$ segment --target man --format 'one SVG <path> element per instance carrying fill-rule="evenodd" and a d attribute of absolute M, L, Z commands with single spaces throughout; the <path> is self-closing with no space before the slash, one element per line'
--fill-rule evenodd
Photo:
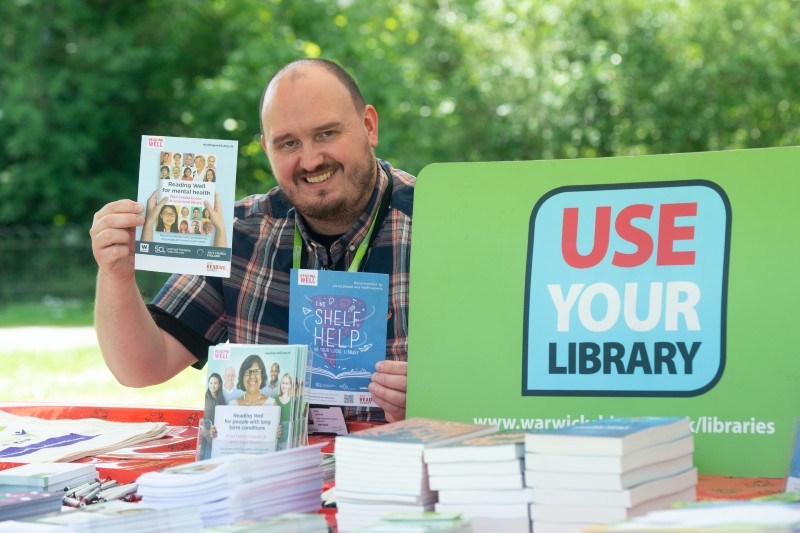
<path fill-rule="evenodd" d="M 217 158 L 213 155 L 209 155 L 208 158 L 208 168 L 216 170 L 215 163 Z"/>
<path fill-rule="evenodd" d="M 293 267 L 293 239 L 296 232 L 303 239 L 302 253 L 296 260 L 301 268 L 345 270 L 355 261 L 360 270 L 390 274 L 389 307 L 387 326 L 387 360 L 378 362 L 369 389 L 382 410 L 348 409 L 347 418 L 399 420 L 405 418 L 407 361 L 408 274 L 414 177 L 377 160 L 373 151 L 378 142 L 378 114 L 372 106 L 366 104 L 354 80 L 339 65 L 323 60 L 303 59 L 285 66 L 269 81 L 261 101 L 262 144 L 279 186 L 266 193 L 245 198 L 236 203 L 231 277 L 227 279 L 174 274 L 150 305 L 143 304 L 133 270 L 135 227 L 144 223 L 143 206 L 129 200 L 112 201 L 96 213 L 90 235 L 99 270 L 97 284 L 95 325 L 103 357 L 115 377 L 126 386 L 146 386 L 166 381 L 189 365 L 201 368 L 206 362 L 208 346 L 228 340 L 233 343 L 285 344 L 288 339 L 289 270 Z M 381 219 L 369 241 L 364 240 L 373 219 Z M 356 251 L 363 240 L 370 249 L 359 261 Z"/>
<path fill-rule="evenodd" d="M 235 369 L 230 366 L 224 369 L 223 374 L 223 382 L 222 391 L 225 401 L 229 403 L 243 395 L 243 391 L 237 388 L 235 376 Z"/>
<path fill-rule="evenodd" d="M 195 170 L 193 173 L 194 181 L 203 181 L 205 177 L 205 157 L 199 154 L 194 157 Z"/>
<path fill-rule="evenodd" d="M 276 398 L 280 395 L 280 384 L 278 379 L 280 372 L 280 367 L 277 363 L 273 363 L 270 368 L 270 380 L 261 389 L 264 394 L 271 397 Z"/>

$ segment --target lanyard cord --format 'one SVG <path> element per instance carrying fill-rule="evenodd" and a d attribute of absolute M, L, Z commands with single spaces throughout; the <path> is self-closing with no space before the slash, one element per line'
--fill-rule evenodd
<path fill-rule="evenodd" d="M 379 162 L 387 176 L 388 180 L 387 186 L 383 194 L 378 211 L 372 221 L 367 233 L 358 248 L 348 269 L 349 272 L 356 272 L 360 270 L 361 263 L 368 249 L 377 235 L 374 231 L 376 225 L 379 229 L 386 216 L 391 199 L 393 189 L 392 176 L 387 165 L 382 162 Z M 303 245 L 303 240 L 296 221 L 295 220 L 293 251 L 293 269 L 299 269 L 303 263 L 303 253 L 306 249 Z"/>

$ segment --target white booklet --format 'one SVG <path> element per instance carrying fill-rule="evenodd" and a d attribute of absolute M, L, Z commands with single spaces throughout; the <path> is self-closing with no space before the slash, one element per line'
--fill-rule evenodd
<path fill-rule="evenodd" d="M 145 206 L 146 223 L 136 229 L 135 268 L 141 270 L 225 277 L 230 277 L 231 248 L 238 142 L 234 140 L 184 138 L 143 135 L 141 143 L 139 179 L 137 200 Z"/>

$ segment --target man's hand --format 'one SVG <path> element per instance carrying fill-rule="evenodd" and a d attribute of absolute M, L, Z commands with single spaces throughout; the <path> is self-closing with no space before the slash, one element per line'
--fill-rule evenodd
<path fill-rule="evenodd" d="M 376 372 L 372 374 L 372 381 L 368 387 L 375 403 L 384 409 L 387 421 L 393 422 L 405 419 L 406 407 L 407 373 L 407 362 L 386 360 L 376 363 Z"/>
<path fill-rule="evenodd" d="M 133 277 L 134 269 L 134 252 L 135 228 L 145 222 L 145 218 L 142 214 L 142 205 L 130 200 L 119 200 L 105 205 L 94 216 L 93 224 L 89 232 L 91 237 L 93 254 L 101 270 L 115 277 Z"/>

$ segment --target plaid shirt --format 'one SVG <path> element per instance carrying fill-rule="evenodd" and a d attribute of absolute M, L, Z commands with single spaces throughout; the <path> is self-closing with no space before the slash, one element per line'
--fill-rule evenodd
<path fill-rule="evenodd" d="M 172 335 L 186 346 L 198 360 L 193 366 L 199 369 L 205 365 L 209 346 L 224 342 L 256 344 L 286 344 L 288 340 L 290 272 L 292 261 L 295 220 L 309 252 L 304 268 L 346 270 L 377 211 L 388 181 L 382 165 L 378 165 L 378 181 L 366 209 L 354 226 L 331 246 L 329 262 L 327 249 L 311 240 L 302 220 L 276 187 L 265 194 L 246 197 L 235 204 L 232 246 L 231 277 L 225 278 L 174 274 L 167 282 L 148 307 L 158 326 Z M 388 326 L 386 359 L 407 360 L 408 307 L 409 268 L 414 176 L 386 165 L 391 172 L 393 188 L 390 208 L 378 233 L 363 260 L 363 271 L 390 274 Z M 346 409 L 347 419 L 375 420 L 384 417 L 381 409 Z"/>

